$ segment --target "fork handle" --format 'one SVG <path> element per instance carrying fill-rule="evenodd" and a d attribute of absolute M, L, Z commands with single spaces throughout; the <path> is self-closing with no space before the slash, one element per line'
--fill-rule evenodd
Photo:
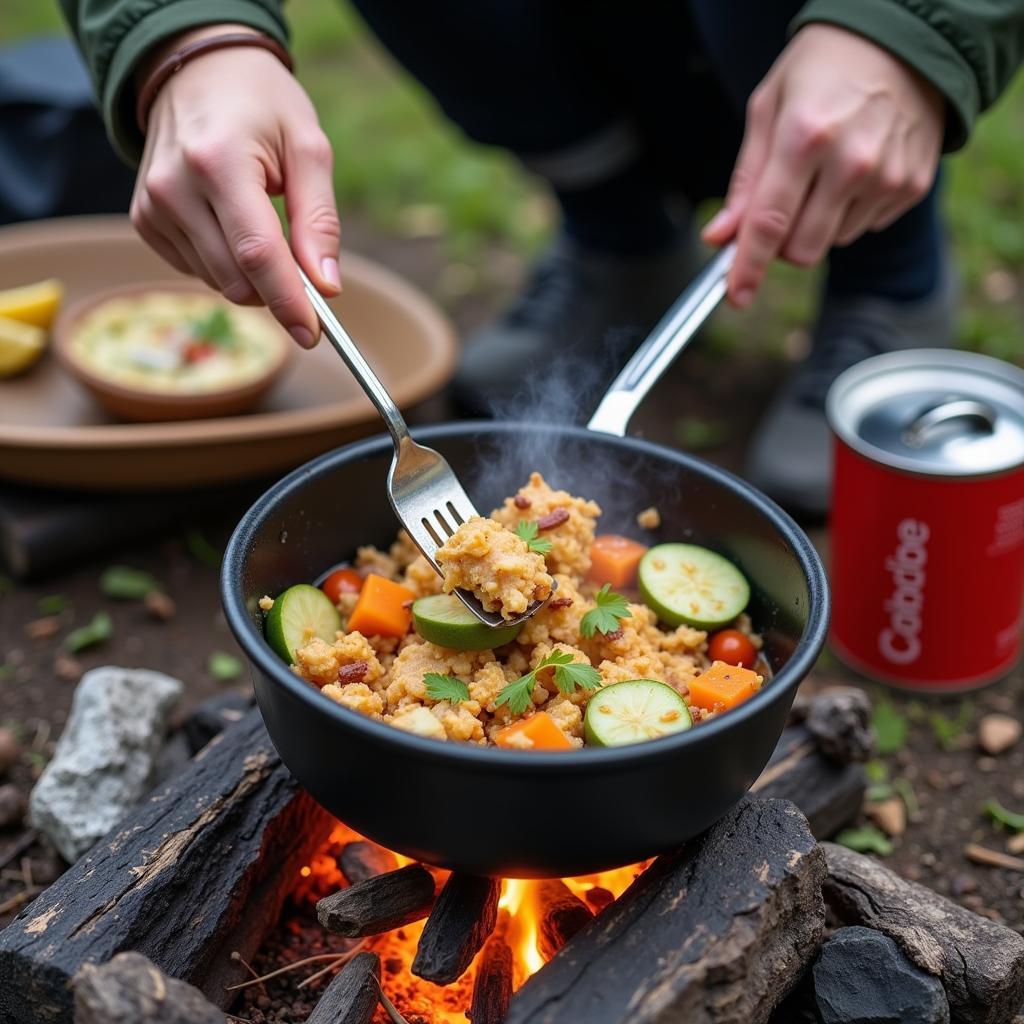
<path fill-rule="evenodd" d="M 411 440 L 408 427 L 395 402 L 365 359 L 355 342 L 341 324 L 327 303 L 300 266 L 296 265 L 306 292 L 321 324 L 324 334 L 345 362 L 382 417 L 393 440 L 397 453 L 404 443 Z"/>
<path fill-rule="evenodd" d="M 624 437 L 629 422 L 638 405 L 675 359 L 726 294 L 726 280 L 735 255 L 735 243 L 730 243 L 707 264 L 657 325 L 612 383 L 588 423 L 588 429 Z"/>

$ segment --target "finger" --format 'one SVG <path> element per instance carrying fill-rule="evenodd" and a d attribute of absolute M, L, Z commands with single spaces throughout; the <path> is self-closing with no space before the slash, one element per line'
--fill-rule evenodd
<path fill-rule="evenodd" d="M 341 288 L 338 261 L 340 226 L 333 189 L 332 167 L 333 161 L 330 143 L 319 130 L 309 138 L 286 140 L 284 188 L 285 206 L 290 228 L 290 242 L 296 257 L 320 291 L 335 295 Z"/>
<path fill-rule="evenodd" d="M 710 244 L 724 244 L 736 234 L 748 199 L 762 170 L 770 149 L 772 130 L 778 107 L 778 90 L 773 86 L 762 85 L 752 95 L 748 103 L 745 130 L 739 153 L 730 181 L 723 209 L 708 223 L 701 235 Z"/>
<path fill-rule="evenodd" d="M 253 177 L 238 173 L 230 177 L 225 187 L 217 187 L 209 195 L 212 207 L 236 262 L 272 313 L 300 345 L 309 348 L 315 345 L 319 335 L 319 326 L 311 305 L 306 297 L 294 258 L 283 234 L 279 220 L 267 195 Z"/>
<path fill-rule="evenodd" d="M 733 305 L 742 309 L 750 304 L 770 263 L 776 256 L 789 237 L 817 169 L 820 140 L 790 126 L 778 126 L 766 164 L 746 207 L 737 236 L 737 253 L 730 273 L 728 294 Z"/>
<path fill-rule="evenodd" d="M 798 214 L 796 222 L 780 253 L 785 260 L 798 266 L 808 268 L 818 264 L 832 246 L 851 202 L 834 175 L 826 168 L 813 183 L 806 201 Z"/>
<path fill-rule="evenodd" d="M 862 196 L 848 207 L 836 235 L 835 244 L 839 246 L 846 246 L 853 243 L 872 227 L 875 222 L 881 217 L 884 205 L 876 196 Z"/>
<path fill-rule="evenodd" d="M 180 272 L 199 278 L 213 289 L 216 285 L 191 243 L 174 222 L 145 198 L 136 203 L 137 217 L 133 214 L 133 222 L 142 238 Z"/>

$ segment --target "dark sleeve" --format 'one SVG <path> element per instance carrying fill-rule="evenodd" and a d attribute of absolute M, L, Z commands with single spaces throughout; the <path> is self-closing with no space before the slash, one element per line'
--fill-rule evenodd
<path fill-rule="evenodd" d="M 249 25 L 287 45 L 287 28 L 282 15 L 281 0 L 60 0 L 64 15 L 86 61 L 109 135 L 116 149 L 129 162 L 137 163 L 142 153 L 143 138 L 135 122 L 133 74 L 139 62 L 150 48 L 166 38 L 199 26 L 224 22 Z"/>
<path fill-rule="evenodd" d="M 947 102 L 946 151 L 958 149 L 966 142 L 977 116 L 996 101 L 1024 60 L 1024 0 L 808 0 L 793 24 L 793 31 L 811 22 L 827 22 L 853 31 L 882 46 L 914 68 L 943 94 Z"/>

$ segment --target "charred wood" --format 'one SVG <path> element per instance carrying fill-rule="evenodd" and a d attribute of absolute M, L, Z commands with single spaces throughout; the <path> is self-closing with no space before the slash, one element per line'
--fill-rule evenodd
<path fill-rule="evenodd" d="M 704 1024 L 762 1024 L 798 980 L 817 951 L 824 928 L 824 908 L 821 893 L 825 861 L 801 814 L 788 802 L 747 797 L 706 832 L 675 853 L 658 859 L 620 898 L 577 935 L 514 995 L 506 1024 L 619 1024 L 666 1024 L 671 1021 Z"/>
<path fill-rule="evenodd" d="M 363 951 L 353 958 L 338 974 L 326 989 L 308 1019 L 306 1024 L 370 1024 L 379 1002 L 378 991 L 374 979 L 380 978 L 380 960 L 377 954 Z"/>
<path fill-rule="evenodd" d="M 861 764 L 840 762 L 823 753 L 816 738 L 809 731 L 805 723 L 788 727 L 783 733 L 767 766 L 751 789 L 761 797 L 791 800 L 807 819 L 814 836 L 821 839 L 832 835 L 856 816 L 862 804 L 866 786 L 866 775 Z"/>
<path fill-rule="evenodd" d="M 337 858 L 337 864 L 349 885 L 355 885 L 375 876 L 398 870 L 399 862 L 393 853 L 369 841 L 362 840 L 347 843 Z"/>
<path fill-rule="evenodd" d="M 905 880 L 874 859 L 830 843 L 823 844 L 828 871 L 823 893 L 830 910 L 842 924 L 861 924 L 890 936 L 916 965 L 941 979 L 954 1018 L 967 1024 L 1007 1024 L 1024 1003 L 1024 938 L 1012 929 L 975 914 L 923 886 Z"/>
<path fill-rule="evenodd" d="M 549 960 L 579 931 L 594 918 L 594 912 L 559 879 L 547 879 L 537 883 L 536 893 L 540 912 L 538 931 L 538 949 L 545 960 Z"/>
<path fill-rule="evenodd" d="M 153 792 L 141 806 L 31 904 L 0 936 L 0 1019 L 6 1024 L 51 1024 L 72 1020 L 71 979 L 84 963 L 104 962 L 128 949 L 142 953 L 165 973 L 198 986 L 211 1001 L 226 1006 L 225 987 L 244 978 L 246 969 L 229 955 L 236 950 L 249 959 L 277 920 L 291 880 L 330 831 L 330 819 L 296 783 L 279 758 L 256 710 L 220 734 L 175 779 Z"/>
<path fill-rule="evenodd" d="M 348 937 L 357 937 L 380 934 L 426 917 L 434 903 L 435 883 L 432 874 L 420 865 L 410 865 L 403 868 L 372 877 L 343 889 L 319 901 L 316 908 L 319 921 L 328 931 Z"/>
<path fill-rule="evenodd" d="M 450 984 L 462 975 L 495 927 L 501 887 L 500 880 L 453 873 L 440 893 L 423 929 L 411 973 L 437 984 Z"/>
<path fill-rule="evenodd" d="M 479 961 L 470 1010 L 468 1016 L 472 1024 L 504 1024 L 513 990 L 513 961 L 511 949 L 502 936 L 495 934 L 485 942 L 483 953 Z"/>

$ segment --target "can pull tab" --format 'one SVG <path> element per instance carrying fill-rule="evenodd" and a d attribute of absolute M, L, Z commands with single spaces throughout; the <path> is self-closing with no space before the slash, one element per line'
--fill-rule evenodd
<path fill-rule="evenodd" d="M 980 401 L 965 399 L 949 399 L 928 409 L 913 421 L 903 435 L 904 443 L 913 448 L 922 448 L 940 428 L 956 421 L 968 421 L 989 433 L 996 429 L 997 412 L 990 406 Z"/>

